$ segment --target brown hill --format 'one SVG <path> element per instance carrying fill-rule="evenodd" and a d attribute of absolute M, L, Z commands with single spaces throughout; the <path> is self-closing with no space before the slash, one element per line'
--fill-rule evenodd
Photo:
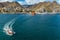
<path fill-rule="evenodd" d="M 25 8 L 21 6 L 18 2 L 0 2 L 0 12 L 22 12 Z"/>
<path fill-rule="evenodd" d="M 41 2 L 32 6 L 27 9 L 30 9 L 31 11 L 42 12 L 60 12 L 60 5 L 55 1 L 51 2 Z"/>

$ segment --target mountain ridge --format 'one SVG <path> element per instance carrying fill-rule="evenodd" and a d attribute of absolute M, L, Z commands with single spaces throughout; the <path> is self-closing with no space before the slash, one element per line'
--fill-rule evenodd
<path fill-rule="evenodd" d="M 5 12 L 8 13 L 15 13 L 19 12 L 20 13 L 29 13 L 33 11 L 41 13 L 46 12 L 60 12 L 60 3 L 59 5 L 56 1 L 50 2 L 42 2 L 32 5 L 28 5 L 30 6 L 26 5 L 25 7 L 17 2 L 16 1 L 14 2 L 10 2 L 6 1 L 8 2 L 0 2 L 0 12 L 5 13 Z"/>

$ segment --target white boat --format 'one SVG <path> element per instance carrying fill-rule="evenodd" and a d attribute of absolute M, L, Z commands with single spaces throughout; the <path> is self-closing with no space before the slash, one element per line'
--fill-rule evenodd
<path fill-rule="evenodd" d="M 16 33 L 14 32 L 12 27 L 15 22 L 15 20 L 13 20 L 9 22 L 4 25 L 3 32 L 10 36 L 11 36 Z"/>

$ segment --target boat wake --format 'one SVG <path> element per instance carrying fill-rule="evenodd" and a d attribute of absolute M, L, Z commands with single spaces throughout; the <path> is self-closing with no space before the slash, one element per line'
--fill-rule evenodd
<path fill-rule="evenodd" d="M 5 24 L 3 28 L 3 32 L 10 36 L 12 36 L 14 33 L 15 35 L 15 33 L 12 27 L 15 22 L 16 19 L 14 19 Z"/>

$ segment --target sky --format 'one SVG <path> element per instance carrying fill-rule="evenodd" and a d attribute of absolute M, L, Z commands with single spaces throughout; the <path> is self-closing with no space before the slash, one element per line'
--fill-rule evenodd
<path fill-rule="evenodd" d="M 16 1 L 20 3 L 22 5 L 30 5 L 35 4 L 41 2 L 48 1 L 53 2 L 55 0 L 0 0 L 0 2 L 4 2 L 9 1 L 9 2 Z M 60 5 L 60 0 L 56 0 L 58 4 L 59 3 Z"/>

